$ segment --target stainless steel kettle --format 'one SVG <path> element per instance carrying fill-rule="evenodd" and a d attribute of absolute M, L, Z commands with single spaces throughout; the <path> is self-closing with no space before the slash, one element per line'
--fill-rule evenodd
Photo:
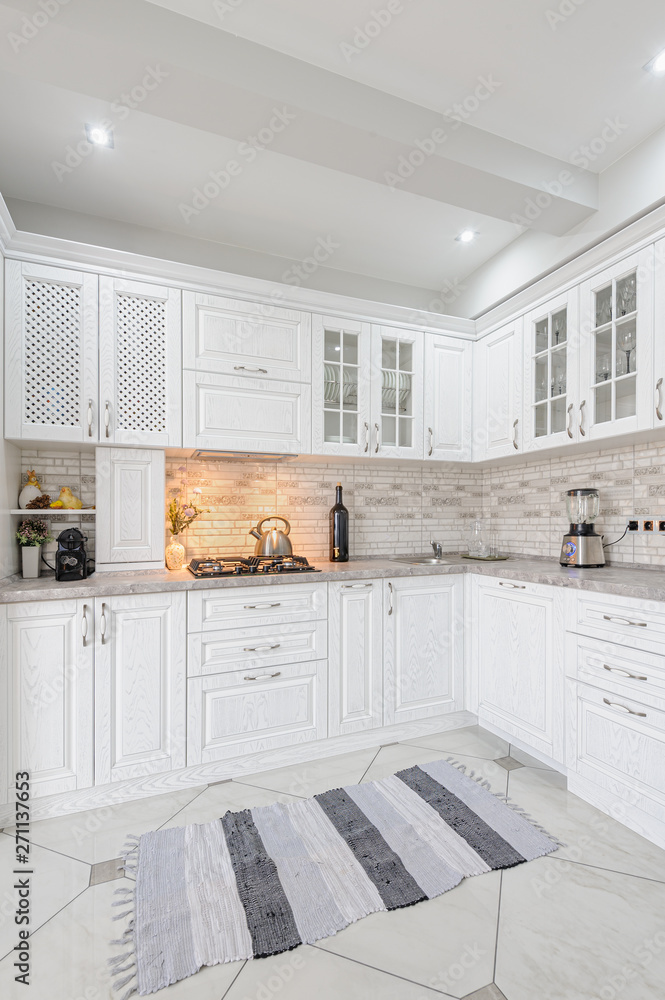
<path fill-rule="evenodd" d="M 288 537 L 291 526 L 287 519 L 278 515 L 272 515 L 261 519 L 255 527 L 249 530 L 249 534 L 258 539 L 255 548 L 254 554 L 258 556 L 271 557 L 292 555 L 292 546 Z M 285 524 L 285 530 L 274 528 L 262 531 L 263 524 L 277 519 Z"/>

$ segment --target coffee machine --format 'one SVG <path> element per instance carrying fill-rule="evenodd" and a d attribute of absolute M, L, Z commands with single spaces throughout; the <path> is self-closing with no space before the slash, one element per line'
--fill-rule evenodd
<path fill-rule="evenodd" d="M 595 568 L 605 565 L 603 536 L 596 533 L 593 524 L 599 513 L 599 490 L 587 488 L 569 490 L 566 494 L 567 511 L 570 523 L 568 534 L 564 535 L 560 558 L 560 565 L 579 568 Z"/>
<path fill-rule="evenodd" d="M 72 581 L 86 579 L 89 574 L 88 561 L 84 544 L 87 539 L 78 528 L 67 528 L 61 532 L 57 539 L 58 545 L 55 557 L 55 577 L 57 581 Z"/>

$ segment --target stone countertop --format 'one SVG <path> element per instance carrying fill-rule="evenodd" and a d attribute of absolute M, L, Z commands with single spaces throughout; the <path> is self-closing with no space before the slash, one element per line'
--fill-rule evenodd
<path fill-rule="evenodd" d="M 230 577 L 218 579 L 196 579 L 186 570 L 172 572 L 164 570 L 96 573 L 88 580 L 81 582 L 56 582 L 52 573 L 33 580 L 10 578 L 0 584 L 0 604 L 79 598 L 87 599 L 119 595 L 273 585 L 359 579 L 397 578 L 470 573 L 504 579 L 665 602 L 665 570 L 618 566 L 584 570 L 561 568 L 554 559 L 514 557 L 505 561 L 489 563 L 465 559 L 455 554 L 444 554 L 446 565 L 414 565 L 382 559 L 353 559 L 346 563 L 315 562 L 321 572 L 260 577 Z"/>

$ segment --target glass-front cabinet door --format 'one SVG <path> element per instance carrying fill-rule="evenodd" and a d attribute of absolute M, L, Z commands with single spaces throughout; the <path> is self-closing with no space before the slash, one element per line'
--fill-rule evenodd
<path fill-rule="evenodd" d="M 372 394 L 370 450 L 371 454 L 381 457 L 423 458 L 423 333 L 382 326 L 372 326 L 371 378 Z"/>
<path fill-rule="evenodd" d="M 580 438 L 595 439 L 652 427 L 654 343 L 653 315 L 653 247 L 648 247 L 602 272 L 583 284 L 580 289 L 580 336 L 581 358 L 580 400 L 578 411 L 578 427 Z"/>
<path fill-rule="evenodd" d="M 312 319 L 313 345 L 312 392 L 313 406 L 313 454 L 369 455 L 371 446 L 370 405 L 370 324 L 315 315 Z"/>
<path fill-rule="evenodd" d="M 524 397 L 527 402 L 525 413 L 525 450 L 535 450 L 577 440 L 578 342 L 578 290 L 574 289 L 532 310 L 525 319 L 526 353 L 525 375 L 526 381 Z"/>

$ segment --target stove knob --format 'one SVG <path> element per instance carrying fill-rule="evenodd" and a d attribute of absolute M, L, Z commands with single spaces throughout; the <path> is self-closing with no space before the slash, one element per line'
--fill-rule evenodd
<path fill-rule="evenodd" d="M 275 567 L 275 571 L 279 573 L 282 572 L 283 568 L 283 565 L 280 561 Z"/>
<path fill-rule="evenodd" d="M 240 575 L 242 572 L 242 567 L 240 566 L 235 566 L 233 572 L 235 573 L 233 574 Z"/>
<path fill-rule="evenodd" d="M 257 571 L 257 567 L 254 565 L 250 565 L 249 568 L 249 573 L 251 574 L 255 574 Z"/>

